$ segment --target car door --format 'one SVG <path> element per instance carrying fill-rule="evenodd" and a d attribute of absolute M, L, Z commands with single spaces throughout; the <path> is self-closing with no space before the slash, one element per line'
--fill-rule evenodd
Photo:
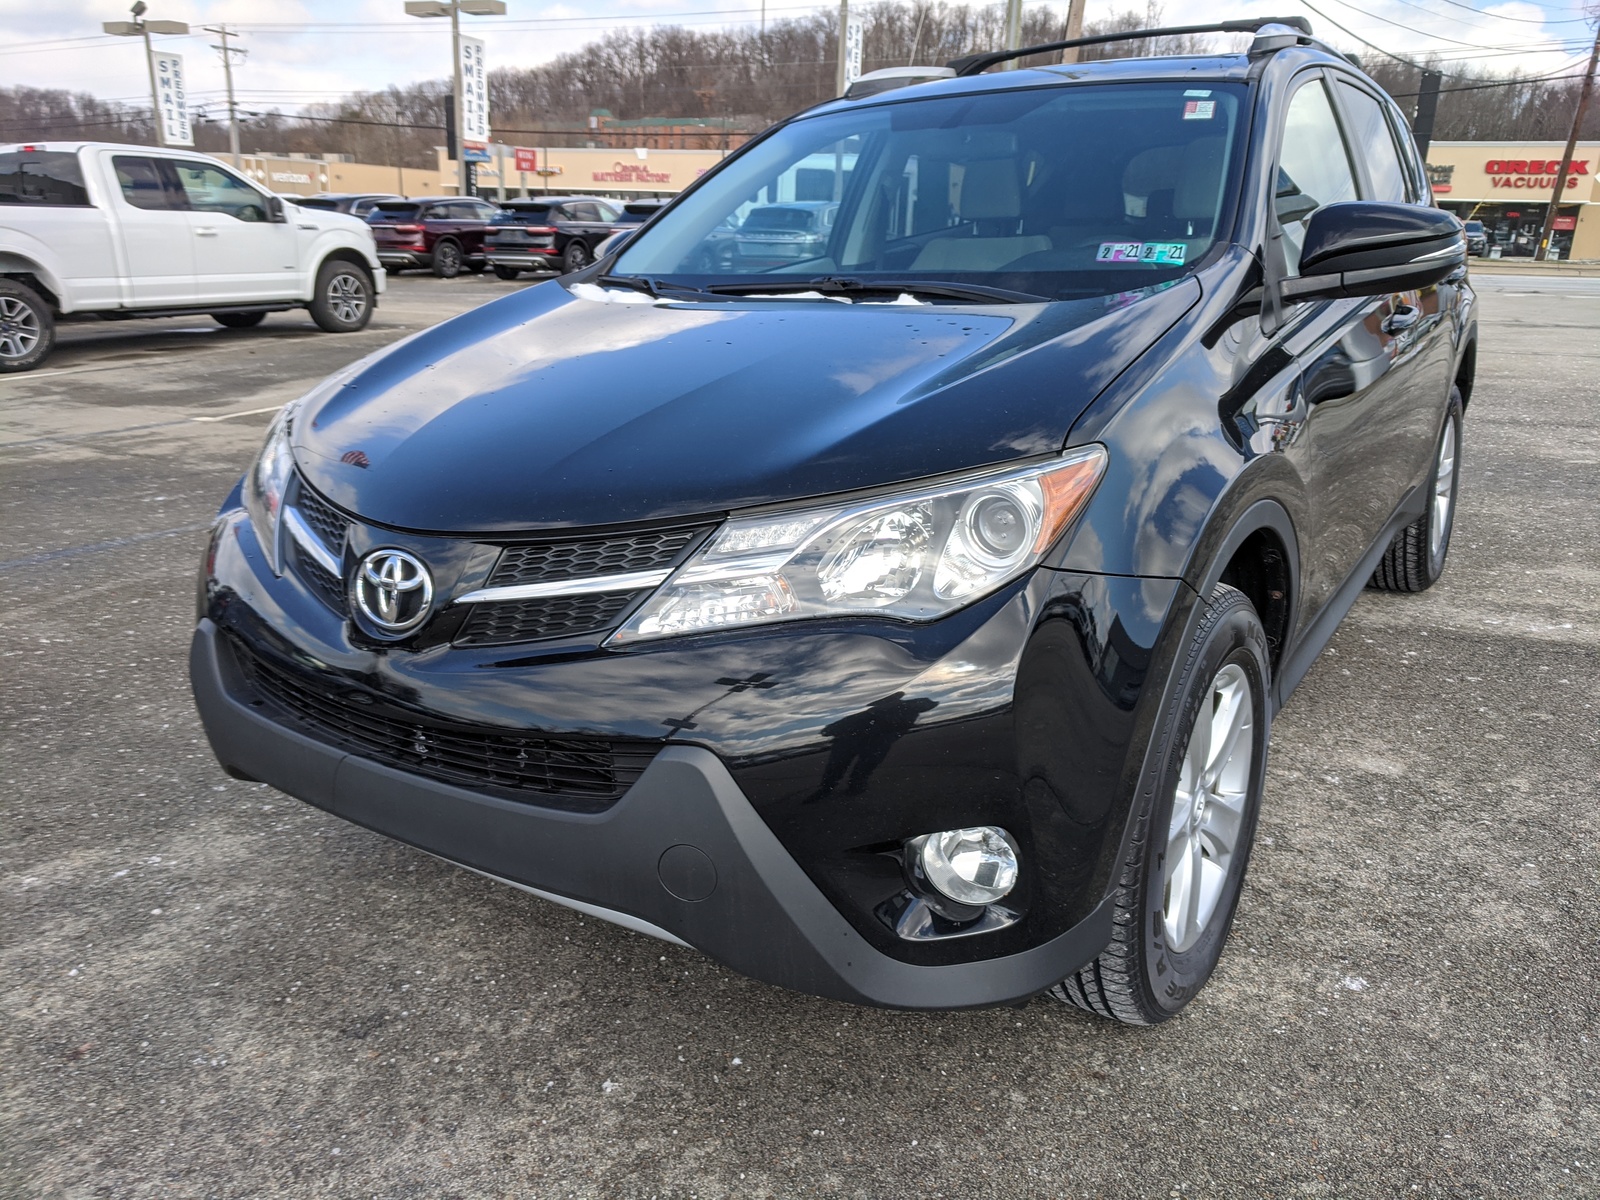
<path fill-rule="evenodd" d="M 199 303 L 239 303 L 296 298 L 300 291 L 296 231 L 290 222 L 274 220 L 268 195 L 219 166 L 184 160 L 171 161 L 187 199 L 194 245 L 197 294 Z"/>
<path fill-rule="evenodd" d="M 186 197 L 168 160 L 137 154 L 110 154 L 109 167 L 117 189 L 109 198 L 120 241 L 120 270 L 125 279 L 124 300 L 131 305 L 144 307 L 194 304 L 196 294 L 193 240 Z"/>
<path fill-rule="evenodd" d="M 1305 485 L 1306 509 L 1301 537 L 1302 618 L 1315 617 L 1351 575 L 1399 502 L 1404 489 L 1397 486 L 1393 441 L 1404 412 L 1395 402 L 1393 297 L 1322 300 L 1290 305 L 1274 343 L 1295 362 L 1299 373 L 1290 411 L 1265 417 L 1277 424 L 1277 447 L 1296 468 Z M 1320 70 L 1301 75 L 1285 111 L 1275 169 L 1276 251 L 1282 277 L 1297 277 L 1300 251 L 1310 215 L 1325 204 L 1360 199 L 1363 181 L 1337 116 L 1328 81 Z"/>

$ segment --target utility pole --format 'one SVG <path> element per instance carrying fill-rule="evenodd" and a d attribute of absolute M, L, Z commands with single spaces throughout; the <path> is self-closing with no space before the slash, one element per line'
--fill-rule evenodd
<path fill-rule="evenodd" d="M 1070 0 L 1066 25 L 1063 40 L 1077 39 L 1083 35 L 1083 23 L 1086 0 Z M 1080 47 L 1070 47 L 1062 52 L 1061 59 L 1062 64 L 1075 64 L 1080 60 Z"/>
<path fill-rule="evenodd" d="M 849 22 L 849 0 L 841 0 L 840 4 L 837 46 L 838 50 L 837 59 L 835 96 L 843 96 L 847 86 L 846 71 L 847 42 Z"/>
<path fill-rule="evenodd" d="M 217 34 L 221 39 L 221 44 L 210 44 L 220 52 L 224 67 L 230 125 L 230 151 L 232 163 L 237 170 L 241 167 L 240 133 L 232 70 L 233 55 L 237 54 L 242 60 L 249 53 L 246 49 L 229 46 L 229 36 L 234 36 L 227 24 L 203 27 L 205 31 Z"/>
<path fill-rule="evenodd" d="M 1007 0 L 1002 44 L 1005 49 L 1016 49 L 1022 45 L 1022 0 Z M 1013 59 L 1001 65 L 1001 69 L 1008 70 L 1017 69 L 1021 64 L 1019 60 Z"/>
<path fill-rule="evenodd" d="M 1583 121 L 1591 95 L 1597 64 L 1600 60 L 1600 25 L 1597 25 L 1595 42 L 1581 88 L 1578 103 L 1545 218 L 1536 253 L 1536 260 L 1547 260 L 1555 221 L 1575 152 Z"/>

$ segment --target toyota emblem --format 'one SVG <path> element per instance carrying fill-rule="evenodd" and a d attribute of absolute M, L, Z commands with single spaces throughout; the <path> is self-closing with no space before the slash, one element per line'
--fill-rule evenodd
<path fill-rule="evenodd" d="M 427 568 L 415 555 L 396 549 L 380 549 L 367 554 L 356 569 L 353 585 L 354 600 L 361 614 L 378 630 L 387 635 L 398 636 L 411 631 L 423 622 L 429 614 L 433 596 L 432 580 Z"/>

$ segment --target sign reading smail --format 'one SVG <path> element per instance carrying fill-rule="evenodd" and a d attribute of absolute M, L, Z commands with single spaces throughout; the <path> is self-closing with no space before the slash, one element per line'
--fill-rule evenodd
<path fill-rule="evenodd" d="M 1491 186 L 1499 188 L 1542 189 L 1553 187 L 1563 168 L 1563 160 L 1488 160 L 1485 165 L 1485 173 L 1490 176 Z M 1586 159 L 1566 162 L 1567 187 L 1576 187 L 1580 176 L 1589 174 L 1589 164 Z"/>

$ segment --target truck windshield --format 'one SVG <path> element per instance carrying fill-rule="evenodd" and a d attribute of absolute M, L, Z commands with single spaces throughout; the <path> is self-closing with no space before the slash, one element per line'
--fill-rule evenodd
<path fill-rule="evenodd" d="M 1247 95 L 1245 85 L 1190 80 L 1051 87 L 884 103 L 796 120 L 733 159 L 629 245 L 612 272 L 691 287 L 738 289 L 764 278 L 791 290 L 805 280 L 948 282 L 1060 299 L 1117 293 L 1175 279 L 1190 270 L 1227 231 L 1222 228 L 1235 188 Z"/>

